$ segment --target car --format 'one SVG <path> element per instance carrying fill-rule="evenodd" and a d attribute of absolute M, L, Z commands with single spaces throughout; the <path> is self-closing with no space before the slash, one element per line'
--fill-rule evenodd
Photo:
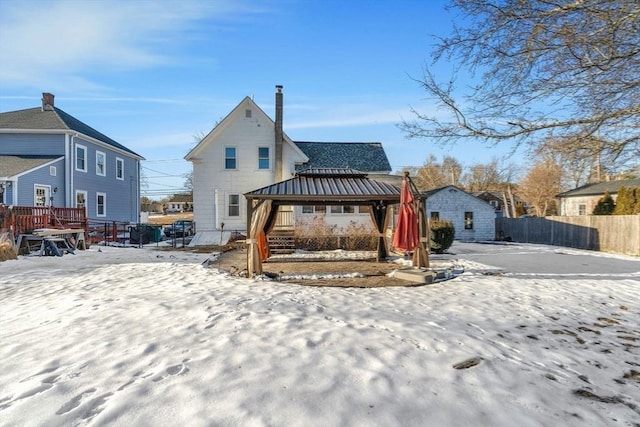
<path fill-rule="evenodd" d="M 169 225 L 164 227 L 164 233 L 166 237 L 184 237 L 193 235 L 195 232 L 194 222 L 190 220 L 178 220 Z"/>

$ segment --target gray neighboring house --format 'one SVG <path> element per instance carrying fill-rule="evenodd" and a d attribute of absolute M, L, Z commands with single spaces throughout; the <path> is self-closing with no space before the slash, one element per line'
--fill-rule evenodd
<path fill-rule="evenodd" d="M 493 206 L 487 202 L 453 185 L 443 187 L 430 190 L 422 193 L 426 198 L 426 206 L 427 216 L 431 219 L 449 220 L 455 225 L 455 239 L 465 241 L 490 241 L 495 240 L 495 224 L 496 214 Z"/>
<path fill-rule="evenodd" d="M 88 218 L 109 221 L 138 222 L 140 212 L 140 162 L 143 157 L 58 108 L 54 104 L 54 94 L 43 93 L 42 107 L 0 113 L 0 202 L 6 205 L 29 206 L 85 207 Z"/>
<path fill-rule="evenodd" d="M 588 184 L 579 187 L 559 194 L 555 197 L 559 200 L 559 212 L 561 216 L 578 216 L 591 215 L 600 198 L 604 196 L 605 192 L 609 193 L 615 201 L 620 187 L 632 188 L 636 187 L 640 187 L 640 179 L 628 179 L 626 180 L 619 180 Z"/>

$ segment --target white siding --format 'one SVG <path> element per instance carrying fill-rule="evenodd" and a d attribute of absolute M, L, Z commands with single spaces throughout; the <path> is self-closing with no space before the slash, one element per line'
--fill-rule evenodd
<path fill-rule="evenodd" d="M 275 135 L 273 121 L 249 100 L 245 100 L 210 134 L 201 142 L 202 146 L 192 160 L 194 175 L 194 218 L 200 231 L 215 231 L 224 223 L 225 230 L 246 230 L 246 200 L 242 194 L 275 183 L 274 159 L 275 151 Z M 283 179 L 291 177 L 295 169 L 295 163 L 302 160 L 286 141 L 283 147 Z M 224 147 L 236 147 L 237 168 L 233 170 L 224 170 Z M 271 169 L 258 169 L 258 147 L 269 147 Z M 228 216 L 228 197 L 232 194 L 240 194 L 240 215 L 236 217 Z M 245 109 L 252 109 L 252 117 L 248 118 L 245 114 Z"/>
<path fill-rule="evenodd" d="M 453 222 L 455 229 L 455 239 L 469 241 L 484 241 L 495 240 L 495 211 L 491 205 L 457 188 L 449 186 L 432 195 L 427 199 L 426 204 L 427 216 L 431 218 L 431 212 L 438 212 L 440 220 L 449 220 Z M 467 231 L 464 227 L 464 218 L 465 212 L 473 212 L 473 229 Z"/>

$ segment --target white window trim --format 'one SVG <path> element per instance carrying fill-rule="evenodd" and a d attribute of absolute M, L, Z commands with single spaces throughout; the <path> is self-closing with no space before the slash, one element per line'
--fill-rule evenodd
<path fill-rule="evenodd" d="M 75 170 L 78 171 L 87 173 L 87 155 L 88 151 L 86 146 L 80 144 L 76 144 L 74 156 Z M 84 153 L 84 168 L 80 169 L 79 167 L 78 169 L 78 150 L 82 150 Z"/>
<path fill-rule="evenodd" d="M 266 171 L 267 170 L 271 170 L 271 148 L 268 146 L 261 146 L 257 148 L 258 154 L 258 160 L 257 169 L 260 170 Z M 268 150 L 268 157 L 264 158 L 260 157 L 260 149 L 262 149 L 265 148 Z M 260 160 L 262 160 L 265 159 L 268 161 L 268 167 L 266 168 L 260 168 Z"/>
<path fill-rule="evenodd" d="M 241 218 L 243 213 L 242 208 L 241 195 L 237 193 L 229 193 L 227 194 L 226 203 L 226 208 L 225 213 L 227 218 Z M 229 210 L 231 206 L 230 199 L 231 196 L 238 196 L 238 214 L 239 215 L 235 216 L 230 215 Z"/>
<path fill-rule="evenodd" d="M 84 198 L 84 205 L 85 211 L 87 208 L 88 192 L 84 190 L 76 190 L 75 193 L 74 205 L 77 209 L 79 207 L 77 202 L 79 193 L 80 194 L 83 194 Z"/>
<path fill-rule="evenodd" d="M 124 159 L 117 157 L 116 158 L 116 179 L 120 180 L 124 180 L 124 173 L 125 175 L 124 168 Z M 122 164 L 122 176 L 118 176 L 118 165 L 121 164 Z"/>
<path fill-rule="evenodd" d="M 238 170 L 238 163 L 239 165 L 238 156 L 238 148 L 235 146 L 224 146 L 223 149 L 223 170 L 230 170 L 228 171 L 234 170 Z M 227 161 L 226 153 L 226 149 L 229 148 L 233 148 L 235 151 L 235 158 L 234 156 L 235 162 L 235 168 L 227 168 L 226 165 L 226 159 Z"/>
<path fill-rule="evenodd" d="M 50 166 L 50 170 L 49 172 L 50 176 L 57 176 L 57 170 L 56 166 Z"/>
<path fill-rule="evenodd" d="M 356 211 L 358 207 L 357 205 L 330 205 L 329 209 L 327 209 L 327 213 L 328 213 L 333 216 L 354 215 L 358 215 L 360 210 Z M 353 208 L 353 212 L 344 212 L 344 208 L 347 206 L 351 206 Z M 341 208 L 339 212 L 333 212 L 333 207 L 337 207 Z"/>
<path fill-rule="evenodd" d="M 101 176 L 106 176 L 107 163 L 106 154 L 105 152 L 100 151 L 96 151 L 96 175 Z M 101 173 L 99 170 L 99 162 L 98 160 L 101 154 L 104 160 L 102 171 Z"/>
<path fill-rule="evenodd" d="M 51 204 L 51 200 L 50 200 L 52 192 L 51 186 L 49 185 L 38 184 L 34 184 L 34 190 L 33 194 L 34 200 L 34 206 L 39 206 L 37 203 L 37 192 L 38 188 L 41 188 L 45 190 L 45 197 L 46 195 L 43 207 L 49 207 Z"/>
<path fill-rule="evenodd" d="M 105 193 L 100 192 L 96 193 L 96 216 L 99 217 L 106 217 L 107 207 L 107 194 Z M 103 212 L 104 213 L 100 214 L 99 209 L 99 196 L 103 196 L 104 203 L 103 204 Z"/>

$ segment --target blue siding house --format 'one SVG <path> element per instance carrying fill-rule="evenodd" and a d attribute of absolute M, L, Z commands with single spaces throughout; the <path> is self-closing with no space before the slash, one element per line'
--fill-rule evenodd
<path fill-rule="evenodd" d="M 140 211 L 140 163 L 143 157 L 54 106 L 54 94 L 43 93 L 42 107 L 0 113 L 0 203 L 7 205 L 28 206 L 85 207 L 88 218 L 97 220 L 138 222 Z"/>

